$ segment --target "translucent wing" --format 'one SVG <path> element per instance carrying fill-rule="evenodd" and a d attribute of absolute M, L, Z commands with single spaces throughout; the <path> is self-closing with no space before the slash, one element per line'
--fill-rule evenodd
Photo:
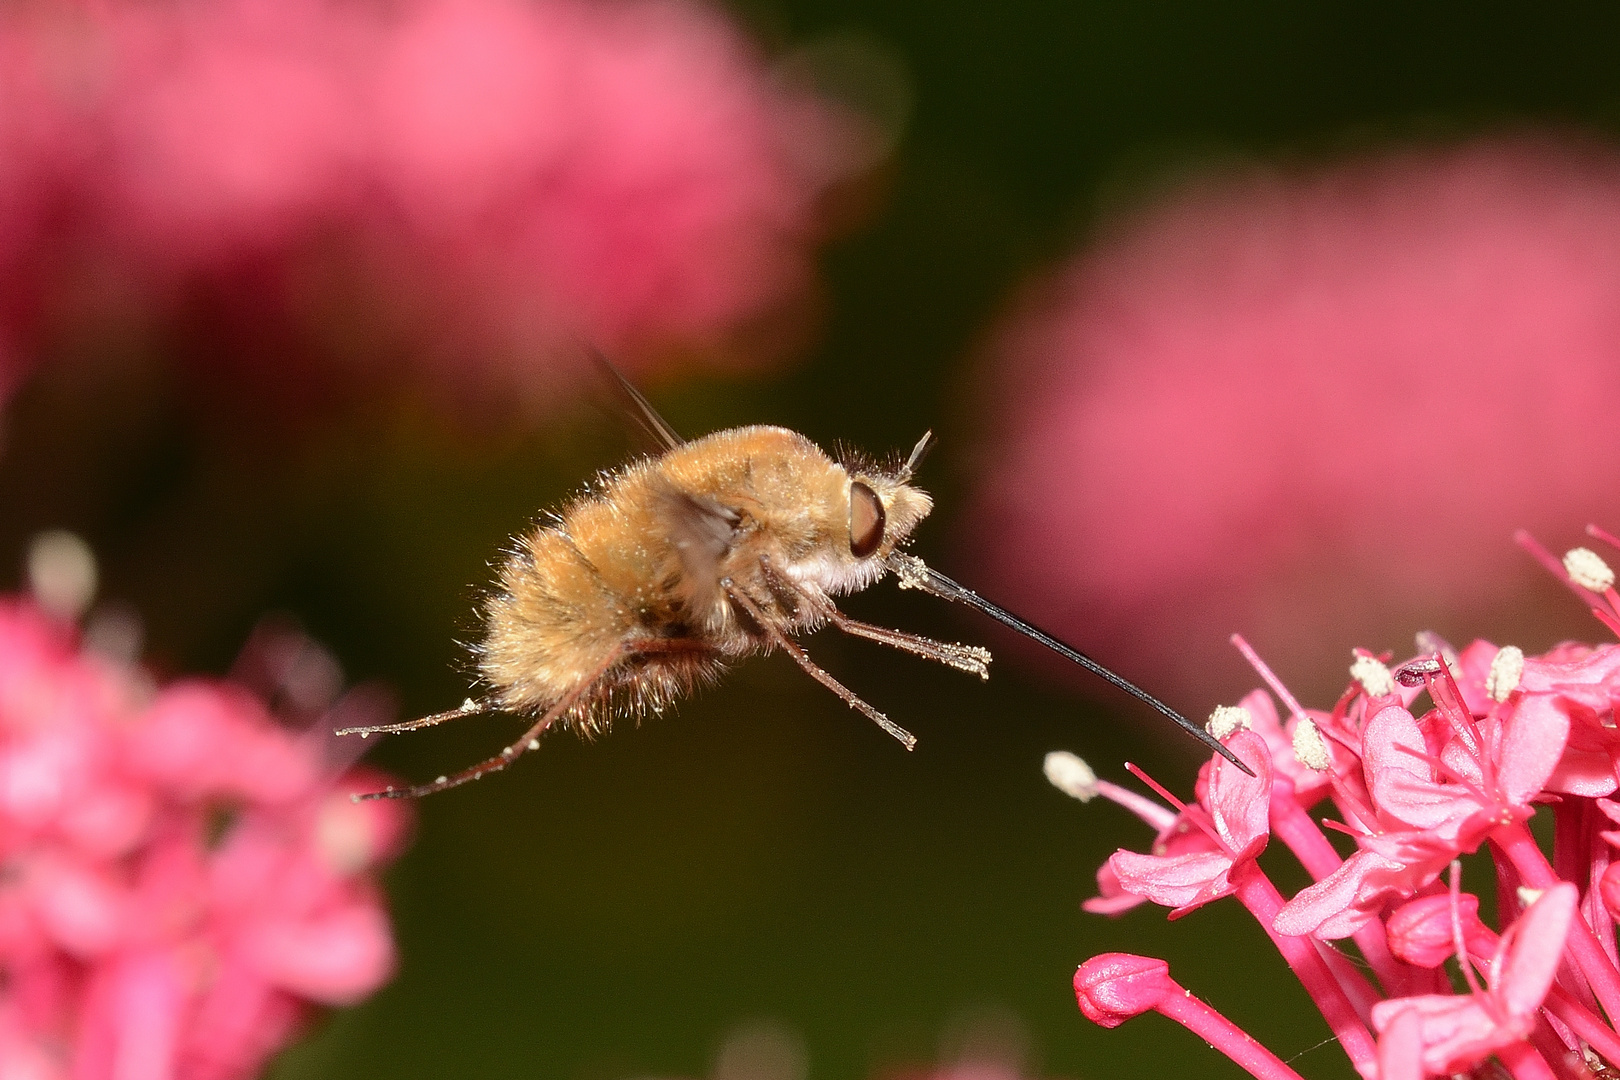
<path fill-rule="evenodd" d="M 619 410 L 626 414 L 644 436 L 649 440 L 654 451 L 661 454 L 684 444 L 685 440 L 670 426 L 645 397 L 599 350 L 586 345 L 586 352 L 599 373 L 603 384 Z"/>
<path fill-rule="evenodd" d="M 694 495 L 671 486 L 659 496 L 657 508 L 679 557 L 686 592 L 695 613 L 709 610 L 721 595 L 719 563 L 731 549 L 740 517 L 736 512 L 709 497 Z"/>

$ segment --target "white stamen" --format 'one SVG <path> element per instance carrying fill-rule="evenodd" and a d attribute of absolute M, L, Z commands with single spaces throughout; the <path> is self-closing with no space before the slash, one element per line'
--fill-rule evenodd
<path fill-rule="evenodd" d="M 1526 907 L 1530 906 L 1538 900 L 1543 894 L 1545 890 L 1537 889 L 1522 885 L 1517 888 L 1517 896 L 1521 904 Z"/>
<path fill-rule="evenodd" d="M 1395 683 L 1389 668 L 1375 657 L 1365 654 L 1356 654 L 1349 670 L 1350 675 L 1358 682 L 1369 697 L 1382 697 L 1395 693 Z"/>
<path fill-rule="evenodd" d="M 1237 731 L 1250 729 L 1251 717 L 1247 709 L 1241 706 L 1229 706 L 1221 705 L 1213 710 L 1205 726 L 1207 731 L 1217 739 L 1224 739 Z"/>
<path fill-rule="evenodd" d="M 90 546 L 76 534 L 65 530 L 50 530 L 37 535 L 31 540 L 26 557 L 26 571 L 30 590 L 39 605 L 52 615 L 69 622 L 76 621 L 90 605 L 97 590 L 98 576 L 96 559 Z"/>
<path fill-rule="evenodd" d="M 1615 573 L 1598 554 L 1584 547 L 1578 547 L 1567 551 L 1563 557 L 1563 564 L 1573 583 L 1592 592 L 1603 593 L 1615 585 Z"/>
<path fill-rule="evenodd" d="M 1067 751 L 1055 751 L 1047 754 L 1043 763 L 1043 770 L 1048 781 L 1062 792 L 1083 802 L 1088 801 L 1097 794 L 1097 778 L 1094 772 L 1084 760 Z"/>
<path fill-rule="evenodd" d="M 1332 764 L 1331 753 L 1327 743 L 1316 724 L 1308 718 L 1299 721 L 1296 726 L 1292 740 L 1295 757 L 1305 767 L 1320 772 L 1329 770 Z"/>
<path fill-rule="evenodd" d="M 1509 645 L 1502 647 L 1493 659 L 1486 680 L 1486 692 L 1491 699 L 1498 702 L 1506 701 L 1519 684 L 1524 670 L 1525 658 L 1521 649 L 1515 646 Z"/>

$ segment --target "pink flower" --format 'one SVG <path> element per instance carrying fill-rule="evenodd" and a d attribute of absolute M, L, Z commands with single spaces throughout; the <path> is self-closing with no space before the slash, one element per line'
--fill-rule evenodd
<path fill-rule="evenodd" d="M 258 359 L 284 383 L 289 365 L 341 353 L 347 371 L 373 371 L 403 355 L 444 374 L 491 374 L 554 393 L 559 360 L 584 339 L 641 361 L 679 347 L 718 346 L 764 327 L 790 331 L 812 292 L 811 252 L 823 229 L 818 205 L 830 186 L 848 179 L 870 125 L 845 108 L 773 79 L 762 59 L 720 13 L 686 0 L 412 0 L 384 6 L 329 0 L 237 0 L 177 5 L 115 0 L 109 4 L 6 8 L 0 15 L 0 346 L 37 347 L 36 330 L 53 311 L 162 322 L 182 303 L 201 308 L 243 347 L 211 352 Z M 346 343 L 334 351 L 333 323 Z"/>
<path fill-rule="evenodd" d="M 1172 908 L 1172 919 L 1235 891 L 1234 879 L 1249 870 L 1269 839 L 1268 814 L 1271 775 L 1265 743 L 1253 733 L 1241 732 L 1232 737 L 1227 745 L 1255 770 L 1251 777 L 1220 757 L 1210 765 L 1210 777 L 1199 805 L 1182 808 L 1180 831 L 1191 839 L 1195 832 L 1204 842 L 1190 842 L 1192 850 L 1156 849 L 1154 854 L 1144 855 L 1122 850 L 1110 858 L 1108 865 L 1120 891 Z"/>
<path fill-rule="evenodd" d="M 1218 643 L 1235 625 L 1281 666 L 1308 671 L 1316 642 L 1382 641 L 1435 618 L 1434 597 L 1465 597 L 1475 617 L 1524 593 L 1525 571 L 1501 540 L 1520 524 L 1548 531 L 1620 479 L 1620 443 L 1608 436 L 1620 404 L 1620 338 L 1612 327 L 1620 299 L 1620 160 L 1603 147 L 1521 137 L 1385 155 L 1317 169 L 1252 169 L 1191 183 L 1176 197 L 1116 222 L 1032 297 L 1001 338 L 1000 441 L 989 453 L 976 518 L 1005 601 L 1080 645 L 1199 694 L 1235 695 L 1241 684 Z"/>
<path fill-rule="evenodd" d="M 396 804 L 353 803 L 349 794 L 375 788 L 381 778 L 357 772 L 339 780 L 324 760 L 321 727 L 300 734 L 274 719 L 259 699 L 233 684 L 192 681 L 154 690 L 141 673 L 77 650 L 69 630 L 15 599 L 0 602 L 0 1069 L 43 1078 L 117 1075 L 228 1080 L 253 1075 L 292 1035 L 311 1005 L 352 1005 L 386 981 L 395 966 L 390 929 L 373 876 L 401 847 L 407 817 Z"/>
<path fill-rule="evenodd" d="M 1392 704 L 1367 721 L 1362 732 L 1362 761 L 1379 829 L 1357 839 L 1363 849 L 1332 874 L 1298 894 L 1279 915 L 1277 928 L 1287 934 L 1313 933 L 1325 939 L 1344 937 L 1372 918 L 1392 899 L 1411 896 L 1430 883 L 1460 854 L 1471 852 L 1493 831 L 1528 819 L 1530 799 L 1541 793 L 1564 751 L 1568 727 L 1561 715 L 1526 714 L 1517 709 L 1498 722 L 1493 713 L 1480 722 L 1462 714 L 1439 756 L 1431 755 L 1424 731 L 1408 711 Z M 1431 731 L 1437 727 L 1435 714 L 1429 714 Z"/>
<path fill-rule="evenodd" d="M 1577 889 L 1572 883 L 1561 883 L 1545 891 L 1506 932 L 1486 971 L 1487 986 L 1468 995 L 1437 994 L 1380 1001 L 1372 1010 L 1372 1022 L 1382 1034 L 1403 1013 L 1419 1017 L 1417 1041 L 1425 1072 L 1446 1075 L 1467 1071 L 1492 1054 L 1524 1041 L 1531 1033 L 1562 958 L 1565 941 L 1575 916 Z M 1403 1055 L 1411 1052 L 1409 1047 L 1402 1047 Z"/>
<path fill-rule="evenodd" d="M 1176 820 L 1203 823 L 1204 844 L 1187 854 L 1116 852 L 1101 875 L 1108 901 L 1091 909 L 1122 913 L 1132 897 L 1162 904 L 1178 917 L 1186 907 L 1231 895 L 1257 919 L 1324 1016 L 1356 1069 L 1367 1080 L 1392 1080 L 1471 1072 L 1493 1055 L 1516 1080 L 1583 1075 L 1591 1060 L 1620 1061 L 1620 972 L 1613 958 L 1620 883 L 1613 856 L 1620 843 L 1620 804 L 1601 795 L 1613 790 L 1610 750 L 1620 679 L 1615 647 L 1560 646 L 1540 658 L 1477 641 L 1459 654 L 1431 635 L 1430 651 L 1393 670 L 1358 652 L 1353 687 L 1329 712 L 1307 711 L 1240 637 L 1237 644 L 1291 715 L 1297 761 L 1281 763 L 1279 724 L 1268 697 L 1249 695 L 1243 714 L 1254 728 L 1228 737 L 1249 756 L 1269 748 L 1267 784 L 1239 794 L 1236 772 L 1215 757 L 1196 803 Z M 1085 1015 L 1108 1027 L 1149 1008 L 1184 1023 L 1260 1078 L 1293 1076 L 1239 1029 L 1174 984 L 1163 961 L 1107 954 L 1084 964 L 1075 986 Z M 1590 551 L 1549 563 L 1576 586 L 1604 624 L 1620 631 L 1620 597 L 1607 564 Z M 1286 900 L 1257 863 L 1234 858 L 1235 840 L 1268 835 L 1281 840 L 1314 882 Z M 1460 855 L 1489 851 L 1497 908 L 1495 928 L 1481 920 L 1477 897 L 1462 891 Z M 1527 825 L 1548 802 L 1555 857 L 1549 860 Z M 1357 850 L 1344 859 L 1328 841 L 1321 824 L 1354 839 Z M 1324 788 L 1340 820 L 1313 821 L 1307 810 L 1322 799 Z M 1441 968 L 1455 956 L 1469 989 L 1457 994 Z M 1414 716 L 1420 687 L 1432 708 Z M 1128 805 L 1137 796 L 1121 791 L 1108 797 Z M 1298 734 L 1312 729 L 1332 750 Z M 1242 828 L 1215 828 L 1219 820 L 1245 822 Z M 1450 892 L 1437 880 L 1451 867 Z M 1353 944 L 1361 964 L 1345 958 Z"/>

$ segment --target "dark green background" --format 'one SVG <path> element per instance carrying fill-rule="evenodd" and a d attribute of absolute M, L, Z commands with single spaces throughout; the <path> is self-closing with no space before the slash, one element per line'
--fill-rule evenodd
<path fill-rule="evenodd" d="M 1117 780 L 1128 757 L 1185 792 L 1195 759 L 1143 714 L 1088 686 L 1043 683 L 1007 654 L 990 685 L 825 633 L 810 644 L 827 666 L 921 738 L 910 756 L 779 658 L 753 662 L 665 719 L 587 745 L 559 738 L 511 773 L 423 803 L 417 842 L 389 879 L 404 962 L 398 979 L 364 1007 L 330 1018 L 277 1068 L 279 1077 L 533 1077 L 562 1080 L 705 1076 L 718 1039 L 738 1021 L 771 1016 L 804 1033 L 813 1080 L 859 1080 L 884 1069 L 927 1063 L 964 1008 L 1010 1007 L 1031 1029 L 1033 1076 L 1238 1075 L 1197 1040 L 1152 1017 L 1106 1033 L 1079 1018 L 1068 983 L 1078 962 L 1099 950 L 1139 950 L 1171 957 L 1177 977 L 1286 1057 L 1310 1050 L 1327 1032 L 1256 928 L 1229 902 L 1168 927 L 1155 909 L 1112 922 L 1079 913 L 1096 867 L 1116 845 L 1143 843 L 1146 831 L 1111 806 L 1080 807 L 1043 783 L 1041 755 L 1058 746 L 1080 751 Z M 651 395 L 690 434 L 743 422 L 774 422 L 879 451 L 907 446 L 929 425 L 946 438 L 925 477 L 942 500 L 918 547 L 970 582 L 975 568 L 951 561 L 952 523 L 984 434 L 974 351 L 1018 285 L 1080 241 L 1100 211 L 1212 156 L 1325 157 L 1392 139 L 1447 138 L 1529 124 L 1606 131 L 1620 104 L 1620 16 L 1612 5 L 949 2 L 890 4 L 808 0 L 743 5 L 741 14 L 774 49 L 853 29 L 877 37 L 908 65 L 917 103 L 883 206 L 866 228 L 825 252 L 828 315 L 820 341 L 793 367 L 767 379 L 653 384 Z M 262 611 L 288 609 L 333 648 L 354 676 L 393 684 L 406 715 L 447 707 L 465 692 L 458 647 L 495 546 L 618 451 L 614 436 L 586 417 L 477 435 L 408 401 L 303 422 L 296 434 L 253 422 L 254 404 L 191 390 L 168 367 L 121 364 L 120 352 L 155 346 L 69 338 L 62 361 L 27 388 L 12 410 L 0 478 L 9 551 L 42 526 L 80 529 L 104 558 L 109 595 L 133 602 L 148 619 L 152 655 L 173 669 L 221 670 Z M 482 720 L 385 744 L 375 759 L 417 779 L 481 757 L 503 741 L 511 721 Z M 943 636 L 1006 643 L 969 619 L 886 585 L 848 604 L 859 617 Z M 1312 1076 L 1352 1075 L 1331 1045 L 1295 1063 Z"/>

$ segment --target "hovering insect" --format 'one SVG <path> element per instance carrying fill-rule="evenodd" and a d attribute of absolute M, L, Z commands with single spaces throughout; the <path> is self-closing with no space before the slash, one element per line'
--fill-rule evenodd
<path fill-rule="evenodd" d="M 743 656 L 780 649 L 810 675 L 911 750 L 916 739 L 815 664 L 794 638 L 827 625 L 987 679 L 991 654 L 984 648 L 944 642 L 851 619 L 837 608 L 832 597 L 865 589 L 893 571 L 901 585 L 974 606 L 1146 702 L 1247 772 L 1247 768 L 1210 734 L 1114 672 L 898 550 L 933 506 L 930 496 L 910 483 L 934 440 L 926 433 L 903 462 L 887 467 L 834 461 L 807 438 L 788 429 L 761 425 L 724 430 L 689 442 L 682 439 L 618 371 L 598 355 L 594 360 L 662 453 L 623 466 L 516 543 L 499 570 L 499 589 L 485 602 L 485 634 L 475 653 L 489 696 L 410 722 L 339 730 L 339 735 L 405 732 L 476 714 L 503 711 L 536 717 L 523 736 L 484 762 L 424 784 L 375 792 L 357 798 L 410 798 L 444 791 L 503 768 L 527 751 L 555 724 L 588 734 L 606 730 L 614 716 L 656 713 Z"/>

